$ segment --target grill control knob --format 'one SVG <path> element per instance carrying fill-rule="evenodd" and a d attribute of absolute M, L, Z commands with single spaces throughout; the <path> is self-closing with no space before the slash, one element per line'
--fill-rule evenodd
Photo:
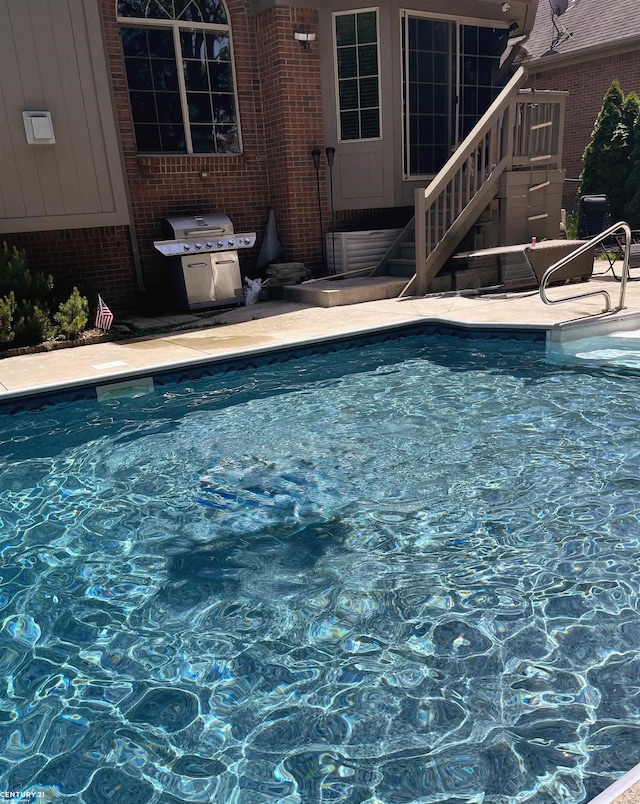
<path fill-rule="evenodd" d="M 191 246 L 185 243 L 183 247 L 185 251 L 189 251 L 191 248 Z"/>
<path fill-rule="evenodd" d="M 251 241 L 250 238 L 245 238 L 245 241 L 244 239 L 245 244 L 249 245 Z"/>
<path fill-rule="evenodd" d="M 210 249 L 211 248 L 213 248 L 213 243 L 209 241 L 207 242 L 206 243 L 206 247 Z"/>
<path fill-rule="evenodd" d="M 196 243 L 195 246 L 195 248 L 199 250 L 202 249 L 202 244 L 200 243 Z"/>
<path fill-rule="evenodd" d="M 219 240 L 218 242 L 217 240 L 217 246 L 219 247 L 223 247 L 224 244 L 223 241 Z"/>
<path fill-rule="evenodd" d="M 228 245 L 231 246 L 235 245 L 234 244 L 234 240 L 233 239 L 229 239 L 228 241 Z"/>

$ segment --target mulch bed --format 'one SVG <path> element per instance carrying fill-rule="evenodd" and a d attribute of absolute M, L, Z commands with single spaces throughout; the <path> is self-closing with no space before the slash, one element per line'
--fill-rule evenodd
<path fill-rule="evenodd" d="M 116 332 L 105 332 L 99 329 L 92 329 L 81 333 L 77 338 L 68 340 L 62 339 L 53 339 L 34 346 L 27 346 L 3 349 L 0 349 L 0 359 L 17 356 L 41 353 L 82 346 L 117 340 L 123 336 Z"/>

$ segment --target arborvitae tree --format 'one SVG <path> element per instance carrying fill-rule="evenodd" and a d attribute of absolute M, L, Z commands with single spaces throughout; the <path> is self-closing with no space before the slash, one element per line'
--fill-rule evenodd
<path fill-rule="evenodd" d="M 605 95 L 601 109 L 595 122 L 590 141 L 583 154 L 583 167 L 580 190 L 581 195 L 597 193 L 603 193 L 609 196 L 612 184 L 611 179 L 611 168 L 617 159 L 624 141 L 622 122 L 623 118 L 624 95 L 618 81 L 613 81 Z"/>
<path fill-rule="evenodd" d="M 628 222 L 632 229 L 640 229 L 640 123 L 635 128 L 632 144 L 632 149 L 629 158 L 629 168 L 625 185 L 625 194 L 628 200 L 625 205 L 624 215 L 624 219 Z"/>
<path fill-rule="evenodd" d="M 609 199 L 613 222 L 625 220 L 625 209 L 632 196 L 626 185 L 628 175 L 631 168 L 630 158 L 634 145 L 634 137 L 640 111 L 640 100 L 635 92 L 631 92 L 625 99 L 623 104 L 621 120 L 615 131 L 611 146 L 603 155 L 602 169 L 607 171 L 608 183 L 606 193 Z"/>

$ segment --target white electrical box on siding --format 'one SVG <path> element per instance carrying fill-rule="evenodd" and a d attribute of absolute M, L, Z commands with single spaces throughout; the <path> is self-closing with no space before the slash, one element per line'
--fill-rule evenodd
<path fill-rule="evenodd" d="M 373 267 L 379 262 L 403 230 L 399 228 L 393 229 L 327 233 L 325 237 L 326 241 L 327 267 L 329 273 L 341 273 L 362 268 Z"/>

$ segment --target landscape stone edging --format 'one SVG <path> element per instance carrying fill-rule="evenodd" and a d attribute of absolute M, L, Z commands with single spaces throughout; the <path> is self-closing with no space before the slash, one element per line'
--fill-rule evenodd
<path fill-rule="evenodd" d="M 121 337 L 118 333 L 89 331 L 75 339 L 46 341 L 46 342 L 33 346 L 27 346 L 5 349 L 0 350 L 0 359 L 12 357 L 48 352 L 63 349 L 95 344 L 110 341 L 117 340 Z"/>

